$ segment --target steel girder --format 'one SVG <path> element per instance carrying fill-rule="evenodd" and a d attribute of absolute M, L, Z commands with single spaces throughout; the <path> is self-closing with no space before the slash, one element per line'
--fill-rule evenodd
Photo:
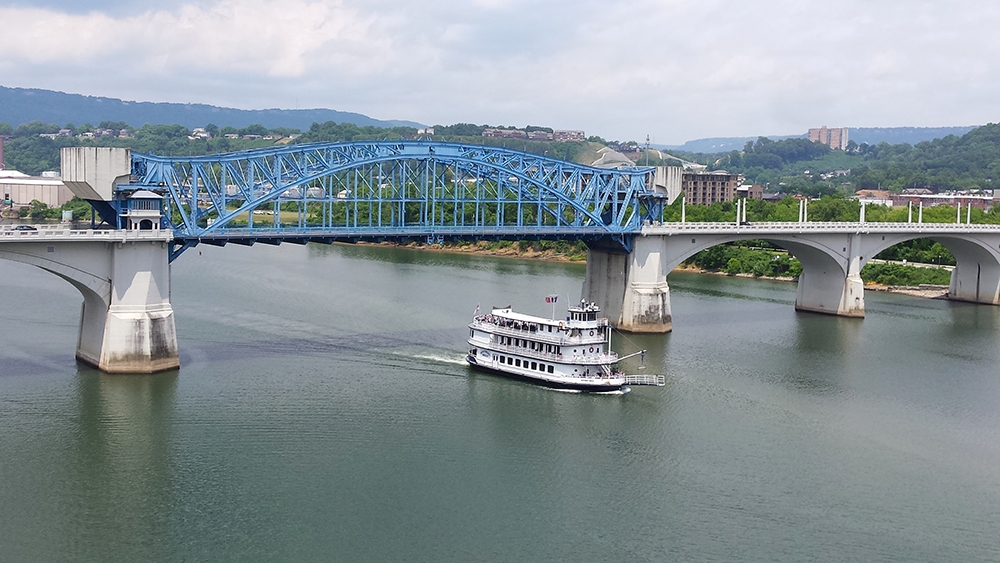
<path fill-rule="evenodd" d="M 132 182 L 117 188 L 123 198 L 132 190 L 146 189 L 163 195 L 166 225 L 174 230 L 179 247 L 174 256 L 201 241 L 211 244 L 323 240 L 372 240 L 410 238 L 527 238 L 610 239 L 628 247 L 631 235 L 639 231 L 643 220 L 654 217 L 660 203 L 648 187 L 653 168 L 600 169 L 504 148 L 420 141 L 299 144 L 295 145 L 201 157 L 163 157 L 134 153 Z"/>

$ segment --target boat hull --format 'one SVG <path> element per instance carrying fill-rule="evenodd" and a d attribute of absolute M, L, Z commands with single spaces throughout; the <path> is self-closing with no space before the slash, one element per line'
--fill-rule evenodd
<path fill-rule="evenodd" d="M 607 385 L 602 383 L 589 383 L 585 381 L 556 381 L 534 377 L 512 372 L 496 369 L 491 366 L 484 365 L 477 362 L 476 357 L 471 355 L 467 355 L 466 359 L 469 365 L 477 370 L 492 374 L 498 375 L 513 379 L 532 383 L 546 387 L 557 389 L 572 390 L 588 392 L 610 392 L 621 391 L 625 385 L 624 383 Z"/>

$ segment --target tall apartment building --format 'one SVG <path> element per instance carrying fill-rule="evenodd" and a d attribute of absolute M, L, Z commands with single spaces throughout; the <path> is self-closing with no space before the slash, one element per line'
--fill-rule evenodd
<path fill-rule="evenodd" d="M 742 184 L 743 179 L 741 175 L 729 173 L 721 170 L 709 172 L 685 172 L 682 177 L 682 186 L 686 204 L 707 205 L 723 201 L 733 201 L 738 187 Z"/>
<path fill-rule="evenodd" d="M 818 128 L 811 128 L 807 131 L 810 142 L 820 142 L 828 146 L 834 150 L 846 150 L 848 139 L 848 128 L 828 128 L 825 126 Z"/>

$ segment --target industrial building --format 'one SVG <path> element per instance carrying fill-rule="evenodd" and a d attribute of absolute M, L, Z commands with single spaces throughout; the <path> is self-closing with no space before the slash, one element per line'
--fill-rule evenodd
<path fill-rule="evenodd" d="M 11 201 L 10 207 L 17 208 L 28 205 L 31 201 L 36 200 L 50 207 L 60 207 L 72 199 L 74 195 L 63 183 L 57 173 L 45 173 L 41 176 L 32 176 L 13 170 L 0 170 L 0 189 L 2 189 L 3 199 Z"/>

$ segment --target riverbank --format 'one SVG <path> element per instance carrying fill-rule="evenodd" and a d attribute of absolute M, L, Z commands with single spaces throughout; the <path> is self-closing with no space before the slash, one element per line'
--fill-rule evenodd
<path fill-rule="evenodd" d="M 885 285 L 867 281 L 864 286 L 866 290 L 899 294 L 932 299 L 942 299 L 947 297 L 949 286 L 928 284 L 922 284 L 918 286 L 907 286 Z M 711 271 L 689 265 L 682 265 L 672 271 L 710 275 L 749 278 L 774 281 L 795 282 L 796 278 L 784 276 L 756 276 L 746 273 L 731 274 L 720 271 Z"/>
<path fill-rule="evenodd" d="M 586 247 L 580 248 L 575 244 L 563 242 L 533 241 L 527 243 L 508 241 L 481 241 L 456 245 L 427 244 L 418 242 L 413 242 L 403 245 L 393 242 L 386 241 L 378 243 L 359 242 L 354 244 L 364 244 L 450 253 L 455 253 L 546 261 L 586 263 Z"/>
<path fill-rule="evenodd" d="M 501 241 L 492 243 L 484 241 L 460 245 L 443 245 L 435 244 L 429 245 L 415 242 L 403 245 L 390 242 L 374 243 L 379 245 L 447 253 L 457 253 L 521 259 L 562 262 L 586 262 L 586 255 L 570 254 L 555 248 L 536 248 L 529 245 L 523 248 L 519 243 Z M 922 284 L 918 286 L 886 285 L 873 282 L 865 282 L 865 290 L 892 293 L 930 299 L 941 299 L 947 297 L 948 287 L 944 285 Z M 794 282 L 798 279 L 790 276 L 758 276 L 748 273 L 739 273 L 733 274 L 717 270 L 713 271 L 688 264 L 677 267 L 674 271 L 690 273 L 760 279 L 773 281 Z"/>

